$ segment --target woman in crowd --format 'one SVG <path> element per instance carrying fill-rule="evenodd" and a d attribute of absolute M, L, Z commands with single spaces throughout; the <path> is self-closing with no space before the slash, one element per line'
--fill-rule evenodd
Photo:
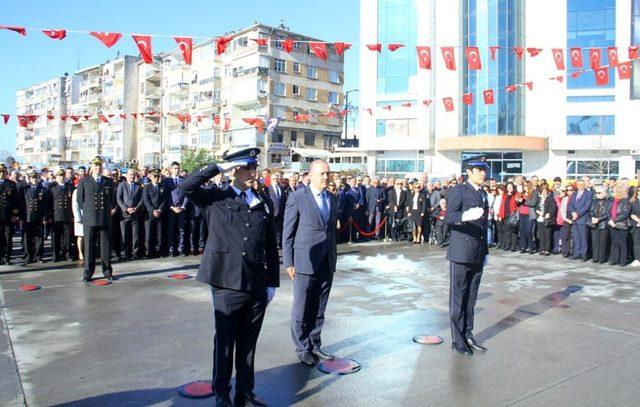
<path fill-rule="evenodd" d="M 591 230 L 592 254 L 592 259 L 593 263 L 603 263 L 607 261 L 607 257 L 609 242 L 609 232 L 607 223 L 610 217 L 611 208 L 609 199 L 607 199 L 607 190 L 605 186 L 598 186 L 595 188 L 596 196 L 592 203 L 590 211 L 590 221 L 588 224 Z"/>
<path fill-rule="evenodd" d="M 563 225 L 561 231 L 561 235 L 560 239 L 561 249 L 563 257 L 568 258 L 571 256 L 572 252 L 571 248 L 572 236 L 572 229 L 573 221 L 569 213 L 567 213 L 568 203 L 574 193 L 575 189 L 572 185 L 566 186 L 566 196 L 563 197 L 560 208 L 560 212 L 563 220 Z"/>
<path fill-rule="evenodd" d="M 500 215 L 500 209 L 503 203 L 504 194 L 507 187 L 496 185 L 490 188 L 491 195 L 494 195 L 494 200 L 493 205 L 490 209 L 490 212 L 493 216 L 494 225 L 493 242 L 496 246 L 496 248 L 501 249 L 502 247 L 502 240 L 504 232 L 504 219 Z"/>
<path fill-rule="evenodd" d="M 538 236 L 540 243 L 539 249 L 541 255 L 549 256 L 551 254 L 552 244 L 553 229 L 556 222 L 556 217 L 558 210 L 555 200 L 549 189 L 549 188 L 546 182 L 540 184 L 539 191 L 539 198 L 537 206 L 534 209 L 537 216 Z"/>
<path fill-rule="evenodd" d="M 519 220 L 519 239 L 520 253 L 527 253 L 531 254 L 535 253 L 535 246 L 534 233 L 536 216 L 534 208 L 536 196 L 533 184 L 531 181 L 527 181 L 523 193 L 518 193 L 516 197 L 516 202 L 518 206 Z"/>
<path fill-rule="evenodd" d="M 497 185 L 490 186 L 486 184 L 483 188 L 487 196 L 488 214 L 487 241 L 489 247 L 495 247 L 495 241 L 498 240 L 496 234 L 495 229 L 495 216 L 493 208 L 496 200 L 497 192 Z"/>
<path fill-rule="evenodd" d="M 72 196 L 72 210 L 74 218 L 74 234 L 77 239 L 77 243 L 78 257 L 79 261 L 84 261 L 83 252 L 83 236 L 82 214 L 82 210 L 77 202 L 77 189 L 74 189 Z"/>
<path fill-rule="evenodd" d="M 327 188 L 329 192 L 336 196 L 338 196 L 337 186 L 336 185 L 335 181 L 331 180 L 333 181 L 329 181 L 328 186 L 328 188 Z"/>
<path fill-rule="evenodd" d="M 609 265 L 619 265 L 623 267 L 627 264 L 628 254 L 628 250 L 627 241 L 631 208 L 627 189 L 617 185 L 614 189 L 614 193 L 613 200 L 611 204 L 609 224 L 611 237 L 611 247 L 609 259 Z"/>
<path fill-rule="evenodd" d="M 633 256 L 634 260 L 631 264 L 632 267 L 640 267 L 640 193 L 639 195 L 640 186 L 636 186 L 633 191 L 631 203 L 631 212 L 630 219 L 633 249 Z"/>
<path fill-rule="evenodd" d="M 502 219 L 504 232 L 502 242 L 503 240 L 502 249 L 506 251 L 517 251 L 518 233 L 518 223 L 511 224 L 510 219 L 516 216 L 518 208 L 516 200 L 517 194 L 515 184 L 509 181 L 506 186 L 506 191 L 503 197 L 503 202 L 500 208 L 500 216 Z"/>
<path fill-rule="evenodd" d="M 422 227 L 427 206 L 426 198 L 425 197 L 416 183 L 409 183 L 409 201 L 408 199 L 405 213 L 409 216 L 414 223 L 414 226 L 412 231 L 413 237 L 413 243 L 416 244 L 421 243 Z"/>
<path fill-rule="evenodd" d="M 553 228 L 553 245 L 552 254 L 561 254 L 561 233 L 564 220 L 560 209 L 563 200 L 566 195 L 566 188 L 560 184 L 560 186 L 554 179 L 554 187 L 553 194 L 556 205 L 558 209 L 556 217 L 556 223 Z"/>

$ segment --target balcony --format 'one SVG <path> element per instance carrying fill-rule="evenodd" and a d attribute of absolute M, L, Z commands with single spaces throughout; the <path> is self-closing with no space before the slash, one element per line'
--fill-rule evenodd
<path fill-rule="evenodd" d="M 231 96 L 230 102 L 237 107 L 243 109 L 259 106 L 264 98 L 265 100 L 268 94 L 264 89 L 263 83 L 256 79 L 257 80 L 250 80 L 240 81 L 234 84 L 234 90 Z"/>

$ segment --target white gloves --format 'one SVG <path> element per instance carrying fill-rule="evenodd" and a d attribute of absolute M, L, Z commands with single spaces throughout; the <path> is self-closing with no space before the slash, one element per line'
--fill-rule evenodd
<path fill-rule="evenodd" d="M 484 208 L 480 207 L 475 207 L 467 210 L 462 213 L 461 220 L 464 222 L 471 221 L 479 219 L 483 216 L 484 212 Z"/>
<path fill-rule="evenodd" d="M 216 164 L 216 165 L 220 171 L 221 172 L 227 172 L 231 169 L 235 167 L 242 166 L 246 166 L 248 163 L 245 161 L 233 161 L 231 162 L 225 162 Z"/>
<path fill-rule="evenodd" d="M 267 287 L 267 305 L 272 301 L 275 296 L 276 290 L 276 288 L 274 287 Z"/>
<path fill-rule="evenodd" d="M 485 256 L 483 263 L 483 267 L 486 267 L 489 261 L 489 256 L 488 254 L 486 255 Z"/>

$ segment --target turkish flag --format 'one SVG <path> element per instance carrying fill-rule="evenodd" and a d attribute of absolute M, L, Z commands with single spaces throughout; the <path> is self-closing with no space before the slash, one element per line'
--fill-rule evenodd
<path fill-rule="evenodd" d="M 595 70 L 599 68 L 601 65 L 601 49 L 597 48 L 591 48 L 589 52 L 590 63 L 591 69 Z"/>
<path fill-rule="evenodd" d="M 485 104 L 490 105 L 494 104 L 494 93 L 493 89 L 488 89 L 483 91 L 484 100 Z"/>
<path fill-rule="evenodd" d="M 393 108 L 389 105 L 385 106 L 383 106 L 382 109 L 385 110 L 391 111 L 391 108 Z"/>
<path fill-rule="evenodd" d="M 350 49 L 350 48 L 352 44 L 343 42 L 335 42 L 334 45 L 337 55 L 343 55 L 346 50 Z"/>
<path fill-rule="evenodd" d="M 565 70 L 564 51 L 563 49 L 552 49 L 552 53 L 554 60 L 555 63 L 558 70 Z"/>
<path fill-rule="evenodd" d="M 501 48 L 498 46 L 490 46 L 491 58 L 493 60 L 495 60 L 496 51 Z"/>
<path fill-rule="evenodd" d="M 527 87 L 530 91 L 533 90 L 533 82 L 531 81 L 527 82 L 524 82 L 524 85 L 528 86 Z"/>
<path fill-rule="evenodd" d="M 135 113 L 131 113 L 131 115 L 135 118 L 133 119 L 137 119 L 137 115 L 139 114 Z"/>
<path fill-rule="evenodd" d="M 404 104 L 403 102 L 401 106 L 404 107 L 411 107 L 412 105 L 412 103 L 410 102 L 405 102 Z"/>
<path fill-rule="evenodd" d="M 184 60 L 187 65 L 191 65 L 192 61 L 192 38 L 186 37 L 174 37 L 174 39 L 182 53 Z"/>
<path fill-rule="evenodd" d="M 466 93 L 465 95 L 464 93 L 462 100 L 464 104 L 469 105 L 473 104 L 473 93 Z"/>
<path fill-rule="evenodd" d="M 364 110 L 368 112 L 371 117 L 372 115 L 372 109 L 370 108 L 365 108 Z"/>
<path fill-rule="evenodd" d="M 366 44 L 366 46 L 369 50 L 374 51 L 381 52 L 381 44 L 379 43 L 375 44 Z"/>
<path fill-rule="evenodd" d="M 75 122 L 77 123 L 79 121 L 80 117 L 81 116 L 74 115 L 70 115 L 69 118 Z"/>
<path fill-rule="evenodd" d="M 574 79 L 575 79 L 582 75 L 585 71 L 583 70 L 579 70 L 579 71 L 572 72 L 570 76 Z"/>
<path fill-rule="evenodd" d="M 49 37 L 53 39 L 63 40 L 66 36 L 66 30 L 60 29 L 56 30 L 43 30 L 42 32 Z"/>
<path fill-rule="evenodd" d="M 534 57 L 540 54 L 542 50 L 541 48 L 527 48 L 527 52 L 529 53 L 530 57 Z"/>
<path fill-rule="evenodd" d="M 122 36 L 122 34 L 118 33 L 95 32 L 90 32 L 90 34 L 100 40 L 103 44 L 109 48 L 110 48 L 117 43 Z"/>
<path fill-rule="evenodd" d="M 283 48 L 285 52 L 290 53 L 293 49 L 295 42 L 293 39 L 289 38 L 288 38 L 283 41 Z"/>
<path fill-rule="evenodd" d="M 151 36 L 146 36 L 132 35 L 133 38 L 140 52 L 141 56 L 146 63 L 153 63 L 153 56 L 151 42 Z"/>
<path fill-rule="evenodd" d="M 268 41 L 266 38 L 258 38 L 256 39 L 250 39 L 253 41 L 259 46 L 266 46 Z"/>
<path fill-rule="evenodd" d="M 50 120 L 54 120 L 54 116 L 52 115 L 47 115 L 47 120 L 50 121 Z"/>
<path fill-rule="evenodd" d="M 327 58 L 327 54 L 326 43 L 320 42 L 310 42 L 309 45 L 310 49 L 312 52 L 314 54 L 319 58 L 326 62 Z"/>
<path fill-rule="evenodd" d="M 349 110 L 347 109 L 343 109 L 341 112 L 341 115 L 344 119 L 348 114 Z"/>
<path fill-rule="evenodd" d="M 101 122 L 106 123 L 108 124 L 109 122 L 106 116 L 105 116 L 101 114 L 99 115 L 98 116 L 98 117 Z"/>
<path fill-rule="evenodd" d="M 405 46 L 404 44 L 394 43 L 390 43 L 392 44 L 388 44 L 388 48 L 391 52 L 395 52 L 396 50 Z"/>
<path fill-rule="evenodd" d="M 632 62 L 630 61 L 625 61 L 627 62 L 620 63 L 617 65 L 618 75 L 620 80 L 622 80 L 631 79 L 632 71 Z"/>
<path fill-rule="evenodd" d="M 524 55 L 524 48 L 522 47 L 514 47 L 513 49 L 516 54 L 518 60 L 522 60 Z"/>
<path fill-rule="evenodd" d="M 29 122 L 26 116 L 19 115 L 17 116 L 18 120 L 19 126 L 24 128 L 28 127 Z"/>
<path fill-rule="evenodd" d="M 631 46 L 628 48 L 629 52 L 629 59 L 632 60 L 638 59 L 639 55 L 640 46 Z"/>
<path fill-rule="evenodd" d="M 427 100 L 423 100 L 422 102 L 424 106 L 425 105 L 427 107 L 429 107 L 432 102 L 432 100 L 428 99 Z"/>
<path fill-rule="evenodd" d="M 441 47 L 441 50 L 445 64 L 446 68 L 450 70 L 456 70 L 455 55 L 454 48 L 452 47 Z"/>
<path fill-rule="evenodd" d="M 517 90 L 517 86 L 515 85 L 510 85 L 506 87 L 506 91 L 509 93 L 514 92 Z"/>
<path fill-rule="evenodd" d="M 215 114 L 213 120 L 215 125 L 220 125 L 220 116 L 217 114 Z"/>
<path fill-rule="evenodd" d="M 478 70 L 482 69 L 481 59 L 478 47 L 466 47 L 466 51 L 465 49 L 469 70 Z"/>
<path fill-rule="evenodd" d="M 571 61 L 572 67 L 577 68 L 579 68 L 583 66 L 582 50 L 581 48 L 571 48 L 570 51 Z"/>
<path fill-rule="evenodd" d="M 335 111 L 330 111 L 328 112 L 327 112 L 326 116 L 330 118 L 335 118 L 337 114 Z M 370 113 L 371 116 L 371 109 L 368 109 L 368 110 Z M 367 110 L 366 108 L 365 110 Z"/>
<path fill-rule="evenodd" d="M 6 29 L 20 34 L 24 36 L 26 36 L 26 30 L 24 27 L 12 26 L 4 26 L 0 25 L 0 29 Z"/>
<path fill-rule="evenodd" d="M 431 59 L 431 47 L 427 46 L 417 46 L 416 48 L 418 57 L 419 67 L 423 69 L 430 69 L 432 68 Z"/>
<path fill-rule="evenodd" d="M 555 80 L 561 83 L 565 82 L 564 81 L 564 76 L 560 75 L 561 76 L 555 76 L 557 77 L 548 78 L 551 80 Z"/>
<path fill-rule="evenodd" d="M 609 82 L 609 68 L 607 67 L 600 67 L 594 70 L 594 72 L 596 80 L 596 84 L 599 86 L 603 86 L 608 84 Z"/>
<path fill-rule="evenodd" d="M 608 47 L 607 49 L 608 63 L 609 66 L 614 67 L 618 65 L 618 51 L 617 47 Z"/>
<path fill-rule="evenodd" d="M 61 115 L 60 118 L 62 121 L 66 121 L 67 120 L 67 116 L 65 115 Z"/>
<path fill-rule="evenodd" d="M 454 111 L 454 107 L 453 100 L 451 97 L 446 97 L 442 99 L 445 109 L 446 112 L 450 112 Z"/>
<path fill-rule="evenodd" d="M 127 118 L 126 114 L 119 114 L 119 116 L 121 119 L 126 120 Z"/>
<path fill-rule="evenodd" d="M 2 117 L 3 117 L 3 121 L 5 125 L 7 124 L 10 118 L 10 115 L 6 114 L 3 114 Z"/>
<path fill-rule="evenodd" d="M 229 118 L 225 118 L 224 121 L 224 130 L 228 130 L 230 129 L 231 119 Z"/>
<path fill-rule="evenodd" d="M 227 36 L 229 37 L 219 37 L 215 40 L 216 42 L 216 47 L 218 55 L 222 54 L 226 51 L 227 45 L 231 42 L 232 38 L 233 37 Z"/>

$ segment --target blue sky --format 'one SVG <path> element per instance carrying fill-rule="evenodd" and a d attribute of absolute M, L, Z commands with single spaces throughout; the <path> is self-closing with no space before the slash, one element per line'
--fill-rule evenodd
<path fill-rule="evenodd" d="M 230 1 L 213 0 L 151 1 L 112 0 L 104 2 L 77 1 L 73 0 L 61 2 L 40 0 L 28 1 L 4 0 L 0 16 L 0 25 L 14 25 L 41 28 L 117 32 L 130 32 L 144 34 L 172 34 L 188 36 L 213 36 L 249 26 L 255 21 L 270 25 L 279 25 L 281 18 L 292 31 L 331 41 L 357 42 L 359 33 L 359 2 L 355 0 L 325 0 L 318 2 L 252 0 Z M 110 50 L 88 34 L 70 34 L 62 41 L 50 39 L 40 32 L 28 30 L 26 38 L 10 31 L 0 30 L 0 37 L 0 113 L 15 114 L 15 92 L 38 82 L 75 71 L 78 66 L 84 67 L 99 63 L 115 56 L 118 51 L 122 54 L 139 55 L 131 38 L 124 37 Z M 346 53 L 345 70 L 345 90 L 358 88 L 358 53 L 355 47 Z M 7 126 L 0 124 L 0 150 L 15 152 L 15 137 L 16 121 L 13 117 Z M 154 54 L 176 47 L 173 39 L 153 39 Z"/>

